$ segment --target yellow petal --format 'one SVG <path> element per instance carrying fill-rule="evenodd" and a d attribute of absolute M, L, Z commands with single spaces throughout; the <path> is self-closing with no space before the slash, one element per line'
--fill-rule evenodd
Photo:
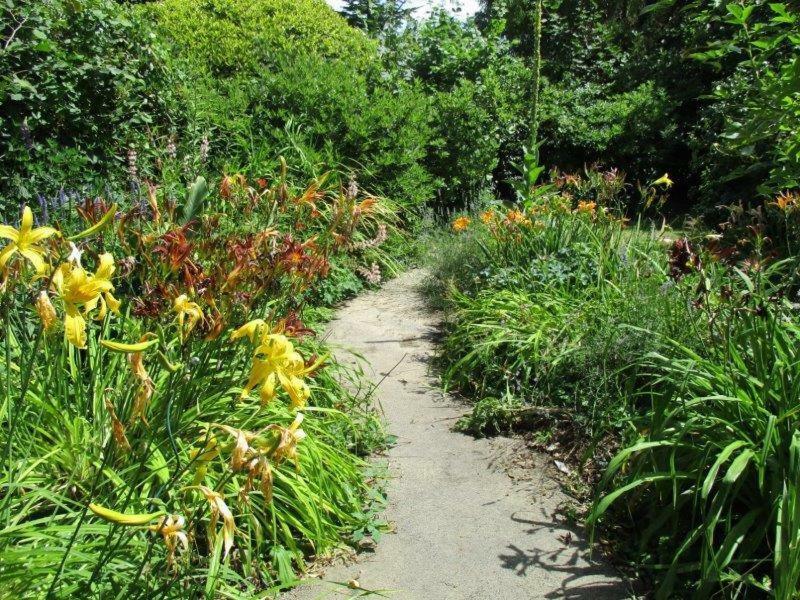
<path fill-rule="evenodd" d="M 273 371 L 272 365 L 268 361 L 264 361 L 259 359 L 254 359 L 252 364 L 251 371 L 248 382 L 242 392 L 241 397 L 246 398 L 250 391 L 264 381 Z"/>
<path fill-rule="evenodd" d="M 23 210 L 19 233 L 19 241 L 24 241 L 32 229 L 34 221 L 33 216 L 31 209 L 26 205 Z"/>
<path fill-rule="evenodd" d="M 263 405 L 267 404 L 273 400 L 275 396 L 275 389 L 276 377 L 275 373 L 270 373 L 265 379 L 259 390 L 259 394 Z"/>
<path fill-rule="evenodd" d="M 293 376 L 288 376 L 278 370 L 278 376 L 282 386 L 290 396 L 292 408 L 302 408 L 306 403 L 310 395 L 310 390 L 307 384 L 300 378 Z"/>
<path fill-rule="evenodd" d="M 105 280 L 110 280 L 115 270 L 114 261 L 113 256 L 109 253 L 105 253 L 99 256 L 99 265 L 95 273 L 95 278 Z"/>
<path fill-rule="evenodd" d="M 16 251 L 18 247 L 14 244 L 8 244 L 0 253 L 0 269 L 5 269 L 7 263 Z"/>
<path fill-rule="evenodd" d="M 103 321 L 107 313 L 107 305 L 102 296 L 98 296 L 97 300 L 92 304 L 96 304 L 99 300 L 100 309 L 98 313 L 94 318 L 98 321 Z M 87 313 L 90 311 L 89 304 L 87 304 Z"/>
<path fill-rule="evenodd" d="M 37 273 L 41 274 L 46 271 L 46 266 L 43 257 L 44 252 L 37 248 L 29 247 L 19 250 L 20 254 L 26 258 L 34 267 Z"/>
<path fill-rule="evenodd" d="M 120 310 L 121 302 L 114 297 L 110 292 L 105 292 L 104 296 L 109 308 L 112 312 L 116 314 L 120 314 Z"/>
<path fill-rule="evenodd" d="M 65 336 L 68 342 L 74 346 L 81 349 L 86 348 L 86 322 L 78 310 L 73 306 L 67 304 L 64 324 L 65 330 Z"/>
<path fill-rule="evenodd" d="M 260 331 L 266 326 L 266 322 L 262 319 L 254 319 L 239 328 L 231 334 L 231 340 L 239 339 L 243 337 L 248 337 L 253 344 L 259 336 Z"/>
<path fill-rule="evenodd" d="M 7 225 L 0 225 L 0 238 L 7 239 L 14 243 L 17 243 L 19 238 L 18 231 L 12 227 Z"/>
<path fill-rule="evenodd" d="M 174 299 L 173 304 L 173 310 L 178 313 L 184 313 L 185 307 L 188 302 L 188 297 L 186 294 L 182 294 Z"/>
<path fill-rule="evenodd" d="M 25 241 L 29 244 L 36 244 L 41 241 L 58 233 L 57 230 L 51 227 L 41 227 L 31 231 L 27 236 Z"/>

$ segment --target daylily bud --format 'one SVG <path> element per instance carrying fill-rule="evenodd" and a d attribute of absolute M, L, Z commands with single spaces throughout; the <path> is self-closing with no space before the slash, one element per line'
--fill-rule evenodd
<path fill-rule="evenodd" d="M 41 291 L 36 301 L 36 310 L 42 322 L 45 331 L 49 331 L 54 327 L 57 320 L 57 317 L 55 309 L 46 291 Z"/>

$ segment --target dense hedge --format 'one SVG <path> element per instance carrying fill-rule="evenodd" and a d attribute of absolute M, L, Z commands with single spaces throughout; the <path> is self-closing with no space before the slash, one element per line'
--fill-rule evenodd
<path fill-rule="evenodd" d="M 157 19 L 159 31 L 169 39 L 171 47 L 181 56 L 210 71 L 215 77 L 226 78 L 243 73 L 263 77 L 265 67 L 276 65 L 281 57 L 299 53 L 316 55 L 328 59 L 342 59 L 358 71 L 370 66 L 375 58 L 376 44 L 360 32 L 348 26 L 347 22 L 330 9 L 323 0 L 255 0 L 244 2 L 237 0 L 164 0 L 146 5 L 146 11 Z"/>
<path fill-rule="evenodd" d="M 4 210 L 3 198 L 12 199 L 15 213 L 18 201 L 30 200 L 39 192 L 58 190 L 61 186 L 97 180 L 122 166 L 126 144 L 146 129 L 168 122 L 176 108 L 169 73 L 165 68 L 165 53 L 152 39 L 146 27 L 125 7 L 111 0 L 57 0 L 33 2 L 8 0 L 0 16 L 3 50 L 0 54 L 0 210 Z"/>
<path fill-rule="evenodd" d="M 16 212 L 19 201 L 52 196 L 63 188 L 79 196 L 128 189 L 134 166 L 139 179 L 158 179 L 177 156 L 182 163 L 173 166 L 187 183 L 205 171 L 246 171 L 258 176 L 274 168 L 283 153 L 303 178 L 334 168 L 344 179 L 357 172 L 361 184 L 409 205 L 418 205 L 434 195 L 433 179 L 420 163 L 432 146 L 428 99 L 412 84 L 384 77 L 376 44 L 337 15 L 323 0 L 261 0 L 250 2 L 231 0 L 171 0 L 133 5 L 104 0 L 85 0 L 24 3 L 10 0 L 10 9 L 0 17 L 7 50 L 0 58 L 0 210 Z"/>

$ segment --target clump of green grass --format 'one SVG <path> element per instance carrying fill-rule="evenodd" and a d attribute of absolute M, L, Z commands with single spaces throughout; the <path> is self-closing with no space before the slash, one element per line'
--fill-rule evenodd
<path fill-rule="evenodd" d="M 586 482 L 597 483 L 597 499 L 588 518 L 597 533 L 618 537 L 625 557 L 654 578 L 657 597 L 796 597 L 800 590 L 800 501 L 797 491 L 800 461 L 800 380 L 796 307 L 784 299 L 793 298 L 798 288 L 796 258 L 769 264 L 778 247 L 766 253 L 764 236 L 738 237 L 736 252 L 730 253 L 716 235 L 709 252 L 683 235 L 674 239 L 639 222 L 627 227 L 614 214 L 612 205 L 597 202 L 604 195 L 570 197 L 545 184 L 516 209 L 496 209 L 455 222 L 447 255 L 432 267 L 447 311 L 442 373 L 445 384 L 477 399 L 474 410 L 459 426 L 479 435 L 531 425 L 580 445 L 577 455 L 589 460 Z M 621 448 L 600 477 L 593 476 L 614 448 Z M 575 185 L 573 191 L 589 194 L 591 187 Z"/>
<path fill-rule="evenodd" d="M 636 528 L 640 555 L 659 572 L 658 598 L 686 592 L 687 574 L 695 597 L 709 597 L 720 593 L 730 598 L 761 590 L 777 598 L 794 598 L 800 588 L 800 400 L 800 359 L 797 354 L 800 331 L 792 311 L 768 301 L 744 274 L 744 298 L 709 308 L 710 343 L 697 350 L 669 338 L 660 351 L 643 356 L 642 367 L 651 374 L 646 387 L 637 394 L 645 409 L 632 419 L 632 438 L 611 463 L 598 487 L 600 495 L 589 521 L 596 522 L 617 505 L 636 523 L 648 524 Z M 730 295 L 726 287 L 709 297 Z"/>

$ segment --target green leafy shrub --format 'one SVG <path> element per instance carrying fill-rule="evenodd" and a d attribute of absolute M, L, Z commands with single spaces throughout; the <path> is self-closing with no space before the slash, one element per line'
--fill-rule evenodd
<path fill-rule="evenodd" d="M 666 93 L 651 82 L 644 83 L 632 90 L 615 93 L 611 87 L 582 81 L 576 85 L 548 85 L 543 89 L 542 134 L 547 142 L 544 151 L 549 159 L 565 168 L 580 168 L 585 164 L 600 162 L 605 164 L 624 165 L 638 172 L 658 161 L 665 141 L 663 137 L 675 133 L 664 129 L 663 116 L 668 107 Z"/>
<path fill-rule="evenodd" d="M 31 201 L 38 193 L 52 194 L 65 184 L 74 188 L 89 183 L 107 182 L 109 174 L 118 181 L 125 181 L 125 155 L 128 144 L 138 140 L 145 130 L 175 118 L 178 110 L 163 52 L 150 35 L 150 29 L 126 5 L 109 0 L 54 0 L 47 2 L 23 2 L 8 0 L 0 16 L 4 50 L 0 54 L 0 214 L 15 215 L 20 201 Z"/>
<path fill-rule="evenodd" d="M 527 210 L 488 209 L 479 215 L 480 223 L 469 223 L 444 253 L 436 253 L 433 272 L 450 314 L 442 353 L 444 382 L 470 396 L 480 398 L 501 398 L 510 393 L 526 406 L 555 408 L 589 439 L 622 430 L 630 413 L 629 392 L 637 386 L 637 363 L 640 356 L 659 347 L 656 336 L 626 326 L 646 322 L 656 331 L 684 339 L 688 330 L 683 297 L 669 282 L 666 258 L 657 232 L 641 228 L 626 230 L 617 216 L 625 184 L 623 176 L 614 170 L 601 173 L 587 172 L 585 176 L 555 174 L 556 184 L 542 184 L 529 196 Z"/>
<path fill-rule="evenodd" d="M 511 53 L 511 43 L 502 37 L 497 27 L 482 30 L 472 21 L 464 21 L 439 8 L 420 24 L 409 24 L 398 38 L 389 42 L 383 61 L 396 77 L 418 84 L 430 96 L 433 131 L 433 142 L 429 147 L 425 165 L 436 179 L 439 188 L 437 202 L 438 207 L 462 208 L 479 200 L 484 192 L 495 189 L 498 179 L 502 181 L 511 175 L 511 163 L 516 157 L 521 140 L 528 135 L 527 119 L 530 72 L 525 64 Z"/>
<path fill-rule="evenodd" d="M 328 7 L 323 0 L 258 0 L 247 2 L 232 0 L 163 0 L 145 6 L 146 11 L 156 19 L 160 30 L 169 40 L 178 55 L 217 78 L 224 79 L 242 74 L 259 77 L 280 58 L 302 54 L 310 54 L 333 61 L 344 60 L 357 71 L 363 71 L 373 63 L 376 45 L 360 32 L 348 26 L 347 22 Z"/>
<path fill-rule="evenodd" d="M 213 132 L 213 143 L 229 169 L 260 172 L 280 153 L 304 169 L 303 176 L 313 176 L 334 167 L 360 174 L 361 182 L 377 192 L 391 196 L 412 207 L 428 199 L 433 193 L 431 178 L 418 162 L 426 155 L 430 137 L 427 99 L 411 86 L 381 81 L 376 44 L 333 12 L 322 0 L 261 0 L 257 2 L 168 0 L 147 6 L 145 10 L 157 20 L 159 31 L 176 51 L 176 69 L 187 71 L 181 92 L 195 119 Z"/>
<path fill-rule="evenodd" d="M 800 63 L 800 37 L 796 33 L 800 19 L 788 4 L 755 2 L 742 5 L 730 3 L 720 15 L 731 30 L 730 36 L 717 38 L 705 51 L 692 54 L 694 58 L 716 66 L 725 75 L 714 89 L 714 104 L 703 113 L 705 124 L 713 123 L 718 134 L 712 152 L 699 151 L 696 167 L 703 170 L 703 186 L 709 196 L 724 194 L 737 200 L 749 200 L 756 192 L 763 197 L 800 186 Z M 708 142 L 707 136 L 699 132 L 696 142 L 697 147 Z"/>

